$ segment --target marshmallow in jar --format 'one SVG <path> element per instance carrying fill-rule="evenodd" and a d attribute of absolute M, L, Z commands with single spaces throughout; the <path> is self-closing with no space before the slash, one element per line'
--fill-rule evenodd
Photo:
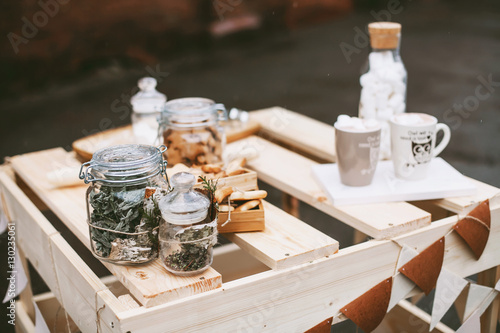
<path fill-rule="evenodd" d="M 140 91 L 131 98 L 131 104 L 133 109 L 132 116 L 132 126 L 135 143 L 151 145 L 155 144 L 158 134 L 158 123 L 157 119 L 160 115 L 166 101 L 166 96 L 156 90 L 157 80 L 152 77 L 143 77 L 138 82 L 138 86 Z"/>
<path fill-rule="evenodd" d="M 391 158 L 390 138 L 389 119 L 395 114 L 405 112 L 406 108 L 406 91 L 407 73 L 399 54 L 401 26 L 399 23 L 389 22 L 375 22 L 368 25 L 370 36 L 370 42 L 372 49 L 368 59 L 368 70 L 360 77 L 361 93 L 359 108 L 359 117 L 367 119 L 375 119 L 379 121 L 382 127 L 380 154 L 380 159 L 387 159 Z"/>

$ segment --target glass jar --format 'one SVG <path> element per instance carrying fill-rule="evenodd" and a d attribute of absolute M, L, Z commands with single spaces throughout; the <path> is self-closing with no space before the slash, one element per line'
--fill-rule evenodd
<path fill-rule="evenodd" d="M 131 117 L 133 133 L 136 143 L 152 145 L 156 141 L 158 134 L 158 123 L 157 119 L 161 112 L 166 101 L 166 96 L 155 89 L 157 84 L 156 78 L 150 77 L 144 77 L 138 81 L 139 92 L 133 96 L 130 101 L 133 109 L 132 115 Z"/>
<path fill-rule="evenodd" d="M 224 130 L 219 121 L 227 121 L 227 112 L 223 104 L 215 104 L 213 100 L 202 98 L 181 98 L 172 100 L 166 103 L 160 120 L 159 140 L 168 147 L 166 154 L 166 158 L 172 166 L 178 163 L 182 163 L 188 166 L 197 166 L 222 162 L 223 151 L 226 140 Z"/>
<path fill-rule="evenodd" d="M 90 185 L 86 193 L 87 211 L 92 253 L 100 260 L 118 264 L 138 264 L 147 262 L 157 257 L 158 249 L 158 232 L 161 215 L 158 204 L 161 199 L 168 194 L 169 184 L 166 175 L 166 161 L 163 161 L 162 155 L 166 148 L 143 145 L 121 145 L 105 148 L 94 153 L 91 161 L 83 164 L 80 171 L 80 178 Z"/>
<path fill-rule="evenodd" d="M 379 121 L 382 127 L 381 135 L 380 154 L 380 159 L 389 159 L 391 156 L 389 120 L 394 114 L 405 112 L 406 108 L 406 100 L 407 72 L 401 59 L 399 51 L 400 47 L 401 27 L 400 23 L 388 22 L 375 22 L 368 25 L 372 50 L 369 55 L 366 70 L 360 77 L 361 90 L 361 94 L 359 106 L 359 117 L 367 119 L 375 119 Z"/>
<path fill-rule="evenodd" d="M 174 274 L 184 276 L 196 275 L 207 269 L 211 265 L 213 258 L 213 247 L 217 242 L 217 220 L 216 209 L 209 209 L 212 203 L 205 195 L 192 189 L 196 181 L 195 175 L 185 172 L 180 172 L 172 176 L 173 191 L 160 201 L 159 206 L 163 219 L 160 225 L 160 259 L 167 270 Z M 209 214 L 209 210 L 213 211 L 215 215 Z"/>

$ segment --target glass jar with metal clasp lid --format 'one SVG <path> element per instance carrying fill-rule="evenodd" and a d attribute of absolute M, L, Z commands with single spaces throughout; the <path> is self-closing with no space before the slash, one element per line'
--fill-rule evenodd
<path fill-rule="evenodd" d="M 168 101 L 165 105 L 159 121 L 159 141 L 168 147 L 166 154 L 169 164 L 173 166 L 178 163 L 182 163 L 188 166 L 197 166 L 222 162 L 223 151 L 226 141 L 225 134 L 221 122 L 227 120 L 227 112 L 223 104 L 217 104 L 212 100 L 204 98 L 181 98 Z"/>
<path fill-rule="evenodd" d="M 170 186 L 166 172 L 167 161 L 163 160 L 162 154 L 166 151 L 166 147 L 162 146 L 158 148 L 146 145 L 131 145 L 114 146 L 102 149 L 94 153 L 91 161 L 83 164 L 80 171 L 80 178 L 90 185 L 86 193 L 87 214 L 92 252 L 98 259 L 117 264 L 137 264 L 144 263 L 156 258 L 158 254 L 158 231 L 161 215 L 158 204 L 161 199 L 168 194 Z"/>

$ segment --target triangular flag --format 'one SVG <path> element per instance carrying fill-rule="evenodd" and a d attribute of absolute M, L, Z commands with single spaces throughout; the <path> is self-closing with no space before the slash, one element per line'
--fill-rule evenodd
<path fill-rule="evenodd" d="M 466 280 L 443 267 L 437 281 L 437 282 L 432 311 L 431 320 L 429 331 L 432 331 L 455 301 L 463 289 L 467 286 L 468 282 Z"/>
<path fill-rule="evenodd" d="M 401 268 L 398 270 L 418 285 L 423 290 L 426 295 L 428 295 L 436 285 L 441 269 L 444 256 L 445 238 L 443 237 L 428 247 Z"/>
<path fill-rule="evenodd" d="M 35 309 L 35 333 L 50 333 L 50 331 L 36 303 L 37 302 L 33 302 Z"/>
<path fill-rule="evenodd" d="M 481 329 L 480 320 L 480 316 L 479 312 L 474 312 L 470 318 L 455 332 L 458 333 L 480 333 L 480 327 Z"/>
<path fill-rule="evenodd" d="M 389 311 L 400 301 L 405 298 L 408 293 L 415 287 L 415 283 L 402 274 L 396 274 L 393 278 L 393 285 L 388 310 Z M 397 269 L 401 268 L 405 264 L 418 255 L 418 252 L 412 248 L 404 244 L 400 252 L 397 264 Z"/>
<path fill-rule="evenodd" d="M 381 323 L 386 313 L 390 298 L 392 286 L 392 277 L 383 281 L 347 305 L 341 308 L 340 310 L 343 314 L 354 322 L 358 326 L 367 333 L 372 331 Z"/>
<path fill-rule="evenodd" d="M 465 308 L 463 314 L 462 321 L 465 322 L 476 310 L 480 310 L 479 311 L 480 316 L 485 309 L 479 309 L 485 306 L 485 308 L 490 304 L 487 300 L 491 293 L 493 288 L 483 286 L 471 283 L 469 287 L 468 291 L 466 295 L 467 298 L 465 304 Z"/>
<path fill-rule="evenodd" d="M 499 279 L 496 284 L 495 286 L 495 290 L 499 291 L 500 293 L 500 279 Z"/>
<path fill-rule="evenodd" d="M 329 318 L 327 319 L 315 326 L 310 329 L 304 332 L 306 333 L 330 333 L 331 331 L 332 324 L 333 320 L 333 318 Z"/>
<path fill-rule="evenodd" d="M 467 216 L 463 218 L 453 227 L 457 232 L 465 241 L 473 251 L 477 259 L 480 258 L 487 244 L 490 232 L 491 216 L 489 205 L 489 200 L 485 200 L 467 215 Z"/>

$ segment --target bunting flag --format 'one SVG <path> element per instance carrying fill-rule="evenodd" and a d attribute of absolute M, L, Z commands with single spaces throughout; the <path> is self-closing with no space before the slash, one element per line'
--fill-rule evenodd
<path fill-rule="evenodd" d="M 480 333 L 480 326 L 481 328 L 480 321 L 480 315 L 478 311 L 477 311 L 473 313 L 473 315 L 455 332 L 458 333 Z"/>
<path fill-rule="evenodd" d="M 443 268 L 438 278 L 436 288 L 432 311 L 430 326 L 429 331 L 432 331 L 455 301 L 462 291 L 468 284 L 466 280 L 450 271 L 445 268 Z"/>
<path fill-rule="evenodd" d="M 36 303 L 37 302 L 33 302 L 35 309 L 35 333 L 50 333 L 50 331 Z"/>
<path fill-rule="evenodd" d="M 464 293 L 461 294 L 459 298 L 461 301 L 460 303 L 464 304 L 462 309 L 457 309 L 462 322 L 464 322 L 477 310 L 483 307 L 489 305 L 490 302 L 486 300 L 490 295 L 493 288 L 491 288 L 471 283 Z M 478 312 L 481 314 L 485 310 Z"/>
<path fill-rule="evenodd" d="M 325 320 L 317 325 L 306 331 L 304 332 L 307 333 L 330 333 L 333 320 L 333 317 L 332 317 Z"/>
<path fill-rule="evenodd" d="M 392 286 L 392 277 L 383 281 L 347 305 L 341 308 L 340 311 L 364 331 L 368 333 L 374 330 L 382 321 L 386 313 L 390 298 Z"/>
<path fill-rule="evenodd" d="M 416 285 L 412 281 L 402 274 L 396 274 L 393 278 L 393 286 L 389 303 L 388 310 L 389 311 L 400 301 L 405 298 L 408 294 Z M 412 259 L 418 255 L 418 252 L 412 248 L 406 245 L 403 245 L 398 258 L 397 267 L 398 270 Z"/>
<path fill-rule="evenodd" d="M 444 257 L 445 237 L 443 237 L 435 242 L 398 270 L 400 272 L 411 280 L 423 290 L 426 295 L 428 295 L 436 285 L 441 269 Z"/>
<path fill-rule="evenodd" d="M 480 204 L 465 217 L 460 220 L 454 227 L 454 229 L 465 241 L 474 253 L 477 259 L 481 257 L 488 240 L 490 232 L 491 218 L 491 214 L 489 206 L 489 200 L 485 200 Z"/>

